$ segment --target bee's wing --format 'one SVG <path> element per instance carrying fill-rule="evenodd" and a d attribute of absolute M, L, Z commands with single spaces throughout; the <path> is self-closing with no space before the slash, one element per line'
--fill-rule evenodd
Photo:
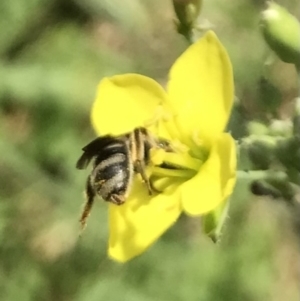
<path fill-rule="evenodd" d="M 111 143 L 113 137 L 108 135 L 106 136 L 98 137 L 83 148 L 83 153 L 79 159 L 78 160 L 76 166 L 77 169 L 85 169 L 88 165 L 92 159 L 94 157 L 101 152 L 101 149 Z"/>
<path fill-rule="evenodd" d="M 93 156 L 85 152 L 84 152 L 78 160 L 76 164 L 76 168 L 79 169 L 85 169 L 88 165 L 93 157 Z"/>

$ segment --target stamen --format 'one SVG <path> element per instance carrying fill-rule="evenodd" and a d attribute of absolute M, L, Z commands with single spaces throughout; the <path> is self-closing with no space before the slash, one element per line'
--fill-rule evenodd
<path fill-rule="evenodd" d="M 151 160 L 152 164 L 157 166 L 162 164 L 164 161 L 165 156 L 166 152 L 162 149 L 151 149 L 150 152 Z"/>
<path fill-rule="evenodd" d="M 185 180 L 181 179 L 175 179 L 168 177 L 161 177 L 163 178 L 157 177 L 151 177 L 150 181 L 155 190 L 156 190 L 159 192 L 161 192 L 166 191 L 166 190 L 174 185 L 178 186 Z"/>
<path fill-rule="evenodd" d="M 154 165 L 158 166 L 163 164 L 164 163 L 173 167 L 176 167 L 173 169 L 191 169 L 197 171 L 198 171 L 201 166 L 203 162 L 200 160 L 192 157 L 186 153 L 173 153 L 167 152 L 162 149 L 152 149 L 151 152 L 151 160 L 153 164 Z"/>
<path fill-rule="evenodd" d="M 167 153 L 165 153 L 164 156 L 163 162 L 172 166 L 176 167 L 180 169 L 191 169 L 197 171 L 198 171 L 201 166 L 203 162 L 202 161 L 195 158 L 193 158 L 187 154 Z"/>
<path fill-rule="evenodd" d="M 152 170 L 152 175 L 163 177 L 168 177 L 187 178 L 192 178 L 197 172 L 193 170 L 174 169 L 170 169 L 158 167 L 153 167 Z"/>
<path fill-rule="evenodd" d="M 171 191 L 183 183 L 196 175 L 207 158 L 208 152 L 200 137 L 196 131 L 188 136 L 183 127 L 181 127 L 177 115 L 171 114 L 166 114 L 167 112 L 164 108 L 159 106 L 153 119 L 148 121 L 148 125 L 156 125 L 156 129 L 160 134 L 164 133 L 169 136 L 172 152 L 168 152 L 164 149 L 160 148 L 153 148 L 150 150 L 151 164 L 148 169 L 151 185 L 156 192 L 162 192 L 166 193 Z"/>

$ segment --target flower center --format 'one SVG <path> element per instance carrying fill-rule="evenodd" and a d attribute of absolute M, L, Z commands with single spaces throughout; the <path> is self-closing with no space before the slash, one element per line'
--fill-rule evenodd
<path fill-rule="evenodd" d="M 168 110 L 162 106 L 158 106 L 155 116 L 145 124 L 146 127 L 155 125 L 154 127 L 159 133 L 159 129 L 167 133 L 170 138 L 170 144 L 174 151 L 175 152 L 168 152 L 162 149 L 152 149 L 150 154 L 153 165 L 150 169 L 150 180 L 154 189 L 160 192 L 166 192 L 171 191 L 179 185 L 195 176 L 208 157 L 208 150 L 204 147 L 202 139 L 197 131 L 192 132 L 188 135 L 186 135 L 180 124 L 176 115 L 172 113 L 172 109 Z"/>
<path fill-rule="evenodd" d="M 184 139 L 177 134 L 176 140 L 169 141 L 175 152 L 167 152 L 162 149 L 151 149 L 151 160 L 153 164 L 150 172 L 151 172 L 150 180 L 154 189 L 160 192 L 166 192 L 170 190 L 195 176 L 207 158 L 208 152 L 203 146 L 200 139 L 199 141 L 193 137 L 184 137 Z"/>

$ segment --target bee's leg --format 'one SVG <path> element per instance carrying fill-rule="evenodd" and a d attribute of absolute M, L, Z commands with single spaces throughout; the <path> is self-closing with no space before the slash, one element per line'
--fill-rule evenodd
<path fill-rule="evenodd" d="M 116 205 L 120 205 L 124 204 L 125 200 L 125 197 L 122 195 L 114 194 L 113 193 L 110 197 L 109 201 Z"/>
<path fill-rule="evenodd" d="M 86 202 L 84 206 L 83 212 L 82 212 L 80 220 L 81 226 L 82 231 L 83 231 L 86 225 L 87 221 L 87 219 L 91 211 L 94 200 L 95 194 L 90 181 L 90 175 L 87 180 L 85 193 L 86 195 Z"/>
<path fill-rule="evenodd" d="M 152 196 L 153 189 L 148 177 L 146 174 L 145 170 L 145 166 L 142 162 L 141 160 L 136 160 L 134 164 L 134 170 L 141 175 L 142 179 L 145 183 L 147 187 L 150 196 L 151 194 Z"/>

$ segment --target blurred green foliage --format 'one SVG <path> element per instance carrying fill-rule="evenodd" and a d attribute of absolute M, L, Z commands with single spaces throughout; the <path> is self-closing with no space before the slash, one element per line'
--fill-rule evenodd
<path fill-rule="evenodd" d="M 106 204 L 97 202 L 84 235 L 80 239 L 78 218 L 83 201 L 83 190 L 87 172 L 75 170 L 75 163 L 81 152 L 81 148 L 94 137 L 89 121 L 89 112 L 98 82 L 102 77 L 125 72 L 136 72 L 150 76 L 164 84 L 168 70 L 174 60 L 186 47 L 185 41 L 175 31 L 171 1 L 107 0 L 12 0 L 0 2 L 0 239 L 0 300 L 59 300 L 87 301 L 100 300 L 128 300 L 132 301 L 163 300 L 216 301 L 299 300 L 299 252 L 295 233 L 300 210 L 292 214 L 284 203 L 264 198 L 256 198 L 250 195 L 247 180 L 241 179 L 231 200 L 231 209 L 221 243 L 216 245 L 199 234 L 200 220 L 183 218 L 146 253 L 123 266 L 109 260 L 105 254 L 108 235 Z M 252 0 L 216 1 L 204 1 L 202 17 L 209 20 L 228 51 L 234 66 L 238 106 L 234 111 L 229 127 L 237 139 L 247 133 L 247 120 L 268 119 L 265 109 L 266 102 L 280 104 L 272 107 L 271 114 L 284 119 L 290 116 L 290 102 L 297 94 L 296 74 L 292 66 L 276 60 L 271 64 L 265 64 L 270 53 L 258 29 L 259 12 L 263 1 Z M 280 3 L 295 12 L 300 4 L 295 0 Z"/>

